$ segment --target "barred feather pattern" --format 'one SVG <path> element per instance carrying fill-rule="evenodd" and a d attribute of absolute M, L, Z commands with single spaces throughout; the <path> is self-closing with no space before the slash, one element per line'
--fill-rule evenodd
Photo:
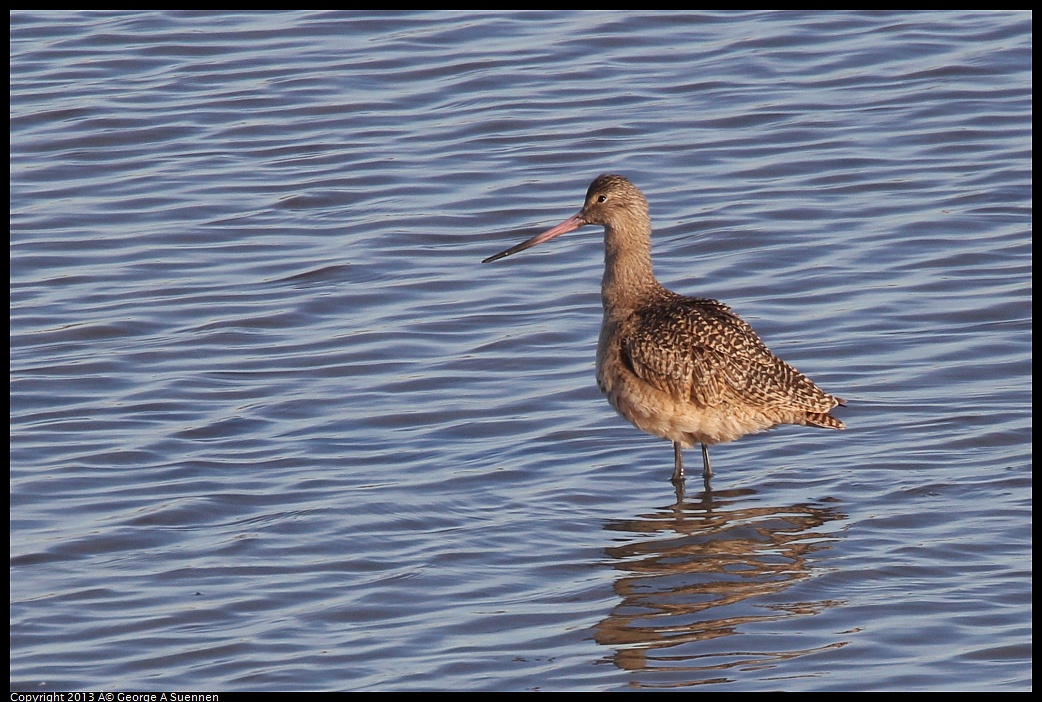
<path fill-rule="evenodd" d="M 644 383 L 672 399 L 672 404 L 688 405 L 679 415 L 706 417 L 706 421 L 687 421 L 665 436 L 689 445 L 697 441 L 714 444 L 782 424 L 809 425 L 843 430 L 843 422 L 827 413 L 843 401 L 826 393 L 799 371 L 773 354 L 749 325 L 724 304 L 713 299 L 684 297 L 662 289 L 662 294 L 651 304 L 635 310 L 620 326 L 613 343 L 618 345 L 617 354 L 620 372 L 632 376 L 627 384 Z M 732 430 L 700 430 L 702 424 L 732 426 Z M 650 402 L 659 401 L 653 393 L 636 390 L 634 396 L 647 396 Z M 655 414 L 652 409 L 637 414 Z M 710 421 L 713 416 L 721 417 L 721 421 Z"/>

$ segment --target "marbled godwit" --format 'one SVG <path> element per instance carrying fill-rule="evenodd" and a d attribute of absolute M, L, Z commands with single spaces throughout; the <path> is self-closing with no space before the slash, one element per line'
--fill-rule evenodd
<path fill-rule="evenodd" d="M 615 410 L 639 429 L 673 441 L 675 465 L 672 481 L 679 486 L 684 480 L 682 448 L 701 443 L 704 481 L 708 490 L 712 474 L 707 447 L 786 423 L 844 430 L 844 424 L 828 412 L 845 401 L 827 394 L 794 368 L 774 355 L 748 324 L 723 303 L 712 299 L 685 297 L 667 290 L 654 278 L 651 256 L 651 225 L 647 201 L 639 189 L 623 176 L 608 174 L 597 177 L 589 187 L 581 211 L 549 230 L 483 261 L 489 263 L 592 223 L 605 227 L 605 267 L 602 282 L 603 321 L 597 351 L 597 383 Z"/>

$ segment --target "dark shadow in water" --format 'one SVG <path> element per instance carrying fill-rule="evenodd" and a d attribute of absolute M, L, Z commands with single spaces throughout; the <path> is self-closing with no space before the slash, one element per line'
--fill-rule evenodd
<path fill-rule="evenodd" d="M 819 503 L 775 507 L 759 504 L 752 489 L 701 491 L 687 499 L 679 489 L 677 503 L 647 515 L 608 523 L 606 529 L 631 535 L 626 544 L 605 549 L 620 574 L 614 588 L 621 601 L 595 629 L 595 641 L 613 649 L 612 662 L 623 670 L 656 672 L 654 676 L 633 683 L 639 687 L 669 687 L 728 682 L 738 670 L 773 667 L 777 662 L 843 645 L 847 642 L 801 635 L 800 617 L 819 613 L 838 601 L 793 601 L 784 591 L 812 577 L 833 537 L 820 528 L 828 522 L 846 518 L 835 506 Z M 791 645 L 798 638 L 814 645 L 805 648 L 780 650 L 764 644 L 774 641 Z M 787 636 L 746 636 L 751 628 L 761 628 Z"/>

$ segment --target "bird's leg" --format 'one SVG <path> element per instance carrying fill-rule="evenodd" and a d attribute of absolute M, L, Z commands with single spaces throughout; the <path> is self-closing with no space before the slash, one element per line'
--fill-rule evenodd
<path fill-rule="evenodd" d="M 675 461 L 675 467 L 671 481 L 675 484 L 681 484 L 685 479 L 682 458 L 682 448 L 680 442 L 673 442 Z"/>
<path fill-rule="evenodd" d="M 704 467 L 703 474 L 704 484 L 707 490 L 709 489 L 710 481 L 713 474 L 710 463 L 707 445 L 703 442 L 701 445 Z"/>

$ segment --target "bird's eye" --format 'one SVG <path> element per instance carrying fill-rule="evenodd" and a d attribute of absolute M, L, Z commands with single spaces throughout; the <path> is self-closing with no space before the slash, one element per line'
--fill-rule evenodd
<path fill-rule="evenodd" d="M 602 203 L 606 202 L 607 198 L 607 196 L 602 194 L 598 196 L 597 201 L 598 203 Z"/>

